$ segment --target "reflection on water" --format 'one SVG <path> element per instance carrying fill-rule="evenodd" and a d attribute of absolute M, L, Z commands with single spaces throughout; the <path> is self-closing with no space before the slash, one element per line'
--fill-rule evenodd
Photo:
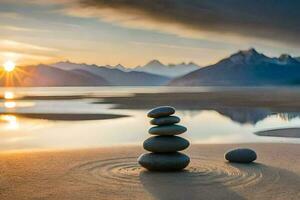
<path fill-rule="evenodd" d="M 296 112 L 280 113 L 275 112 L 271 112 L 270 110 L 263 108 L 216 108 L 212 110 L 214 110 L 221 114 L 222 115 L 227 117 L 233 121 L 242 124 L 252 124 L 254 125 L 261 121 L 262 121 L 267 118 L 275 115 L 281 119 L 285 121 L 289 121 L 295 118 L 299 118 L 300 117 L 300 113 Z"/>
<path fill-rule="evenodd" d="M 3 108 L 8 110 L 9 111 L 18 107 L 18 108 L 27 107 L 32 107 L 36 104 L 34 102 L 22 101 L 6 101 L 1 103 L 0 101 L 0 108 Z"/>
<path fill-rule="evenodd" d="M 4 107 L 10 109 L 11 108 L 15 108 L 16 106 L 16 102 L 12 101 L 6 101 L 8 102 L 4 102 Z"/>
<path fill-rule="evenodd" d="M 269 110 L 265 109 L 261 109 L 259 108 L 255 109 L 251 108 L 216 108 L 218 109 L 213 109 L 222 115 L 227 117 L 231 119 L 232 121 L 237 122 L 241 124 L 255 124 L 258 122 L 263 120 L 269 116 L 273 114 Z"/>
<path fill-rule="evenodd" d="M 9 112 L 15 111 L 15 108 L 20 107 L 32 107 L 36 104 L 33 102 L 24 101 L 18 100 L 20 101 L 15 100 L 15 93 L 11 91 L 5 91 L 3 94 L 3 102 L 0 102 L 0 108 L 3 107 L 5 111 L 7 110 Z M 1 110 L 2 112 L 2 109 Z"/>
<path fill-rule="evenodd" d="M 4 98 L 7 99 L 14 99 L 14 93 L 10 91 L 5 91 L 4 94 Z"/>
<path fill-rule="evenodd" d="M 14 93 L 10 91 L 5 91 L 3 96 L 4 96 L 5 101 L 4 102 L 4 107 L 8 109 L 11 109 L 16 107 L 16 103 L 15 101 L 11 101 L 13 98 L 14 100 Z"/>
<path fill-rule="evenodd" d="M 2 93 L 3 97 L 0 108 L 0 151 L 13 150 L 49 149 L 83 148 L 98 147 L 116 145 L 141 144 L 149 136 L 147 132 L 150 126 L 148 117 L 146 118 L 146 110 L 125 110 L 111 109 L 112 105 L 108 104 L 92 104 L 93 101 L 88 99 L 50 100 L 22 100 L 18 98 L 21 94 L 10 91 L 6 91 Z M 278 128 L 300 127 L 300 113 L 294 112 L 273 112 L 266 108 L 247 108 L 241 107 L 237 108 L 219 107 L 200 110 L 179 110 L 176 114 L 182 118 L 182 124 L 188 128 L 188 132 L 182 136 L 187 138 L 193 143 L 230 143 L 253 142 L 287 142 L 300 143 L 300 139 L 261 137 L 252 133 L 262 130 Z M 127 115 L 131 117 L 101 120 L 77 121 L 75 122 L 39 119 L 31 119 L 12 114 L 14 113 L 87 113 Z M 42 91 L 37 89 L 38 93 Z M 115 93 L 111 92 L 113 97 Z M 108 95 L 108 91 L 104 95 Z"/>
<path fill-rule="evenodd" d="M 14 130 L 18 129 L 19 126 L 18 121 L 16 116 L 12 115 L 0 115 L 0 121 L 3 122 L 4 122 L 5 126 L 4 124 L 4 129 L 10 130 Z"/>

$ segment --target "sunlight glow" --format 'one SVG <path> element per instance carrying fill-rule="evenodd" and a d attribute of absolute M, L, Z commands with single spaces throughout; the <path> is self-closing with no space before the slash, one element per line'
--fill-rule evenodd
<path fill-rule="evenodd" d="M 14 93 L 10 91 L 5 91 L 4 94 L 4 98 L 7 99 L 14 99 Z"/>
<path fill-rule="evenodd" d="M 6 61 L 3 65 L 5 71 L 7 72 L 11 72 L 15 69 L 16 65 L 13 61 Z"/>
<path fill-rule="evenodd" d="M 4 107 L 9 109 L 17 107 L 16 106 L 16 102 L 10 101 L 8 102 L 4 102 Z"/>
<path fill-rule="evenodd" d="M 3 121 L 7 123 L 6 129 L 7 127 L 7 129 L 11 129 L 13 130 L 18 129 L 19 125 L 18 120 L 17 122 L 17 117 L 13 115 L 1 115 L 0 117 L 0 121 Z"/>

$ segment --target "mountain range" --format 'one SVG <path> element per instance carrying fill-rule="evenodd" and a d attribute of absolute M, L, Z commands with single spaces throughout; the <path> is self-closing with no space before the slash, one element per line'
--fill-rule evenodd
<path fill-rule="evenodd" d="M 296 85 L 300 84 L 300 64 L 299 60 L 288 55 L 284 54 L 277 58 L 271 58 L 259 53 L 254 49 L 250 49 L 245 51 L 240 51 L 227 58 L 222 60 L 215 64 L 199 69 L 188 74 L 174 79 L 168 85 L 177 86 L 258 86 L 281 85 Z"/>
<path fill-rule="evenodd" d="M 46 87 L 67 86 L 106 86 L 111 84 L 105 79 L 83 70 L 78 69 L 70 71 L 63 70 L 49 66 L 45 65 L 38 65 L 36 66 L 31 66 L 19 67 L 16 72 L 10 76 L 4 76 L 0 80 L 0 85 L 3 86 L 26 87 Z M 6 73 L 1 71 L 1 75 Z"/>
<path fill-rule="evenodd" d="M 137 71 L 151 73 L 151 74 L 162 75 L 172 78 L 182 76 L 187 74 L 200 68 L 201 67 L 191 62 L 187 64 L 188 63 L 174 64 L 165 65 L 160 62 L 161 61 L 155 60 L 150 61 L 150 62 L 143 66 L 139 66 L 133 69 L 133 71 Z"/>
<path fill-rule="evenodd" d="M 71 72 L 75 70 L 80 70 L 85 71 L 105 79 L 109 82 L 110 85 L 115 86 L 155 86 L 167 84 L 170 80 L 171 79 L 165 76 L 159 75 L 158 75 L 142 72 L 133 71 L 127 70 L 129 71 L 122 70 L 119 65 L 118 68 L 114 67 L 101 66 L 93 65 L 81 64 L 77 64 L 69 62 L 61 62 L 50 65 L 52 66 L 59 69 L 64 70 Z"/>
<path fill-rule="evenodd" d="M 164 85 L 171 86 L 257 86 L 280 85 L 300 85 L 300 58 L 294 58 L 289 55 L 284 54 L 276 58 L 272 58 L 257 52 L 255 48 L 235 53 L 213 65 L 205 67 L 201 67 L 193 63 L 185 63 L 170 65 L 163 65 L 159 60 L 154 60 L 143 66 L 139 66 L 134 68 L 128 68 L 122 65 L 110 66 L 109 65 L 103 66 L 73 63 L 68 61 L 55 63 L 48 65 L 42 65 L 18 67 L 16 75 L 12 74 L 12 76 L 6 77 L 0 79 L 0 85 L 5 86 L 66 86 L 160 86 Z M 1 68 L 0 74 L 5 74 Z"/>

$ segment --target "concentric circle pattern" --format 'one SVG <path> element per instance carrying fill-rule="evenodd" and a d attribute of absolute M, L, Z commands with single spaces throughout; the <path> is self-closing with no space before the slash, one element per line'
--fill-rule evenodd
<path fill-rule="evenodd" d="M 247 187 L 259 184 L 261 186 L 265 185 L 269 187 L 271 183 L 275 183 L 280 178 L 279 173 L 275 170 L 270 169 L 263 165 L 254 163 L 246 165 L 244 164 L 231 164 L 224 161 L 208 159 L 206 158 L 195 157 L 191 158 L 191 164 L 185 171 L 179 172 L 162 173 L 160 172 L 148 172 L 139 166 L 136 160 L 136 157 L 128 157 L 124 158 L 119 158 L 103 160 L 93 161 L 77 166 L 71 170 L 70 175 L 80 181 L 84 181 L 86 183 L 109 187 L 111 185 L 115 186 L 119 185 L 134 186 L 142 186 L 147 179 L 151 181 L 158 182 L 161 184 L 168 183 L 177 184 L 178 182 L 182 183 L 182 180 L 185 180 L 185 184 L 189 186 L 211 185 L 234 188 Z"/>
<path fill-rule="evenodd" d="M 89 162 L 82 165 L 76 167 L 72 169 L 71 174 L 74 177 L 79 180 L 87 182 L 87 183 L 103 185 L 111 184 L 116 185 L 116 184 L 123 185 L 135 185 L 139 184 L 139 174 L 142 169 L 137 163 L 136 158 L 127 157 L 125 158 L 121 158 L 102 160 Z"/>

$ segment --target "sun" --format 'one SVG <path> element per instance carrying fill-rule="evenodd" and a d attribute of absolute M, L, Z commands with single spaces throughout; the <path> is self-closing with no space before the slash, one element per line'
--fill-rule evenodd
<path fill-rule="evenodd" d="M 6 61 L 3 65 L 5 71 L 8 72 L 12 72 L 15 68 L 16 66 L 14 62 L 12 61 Z"/>

